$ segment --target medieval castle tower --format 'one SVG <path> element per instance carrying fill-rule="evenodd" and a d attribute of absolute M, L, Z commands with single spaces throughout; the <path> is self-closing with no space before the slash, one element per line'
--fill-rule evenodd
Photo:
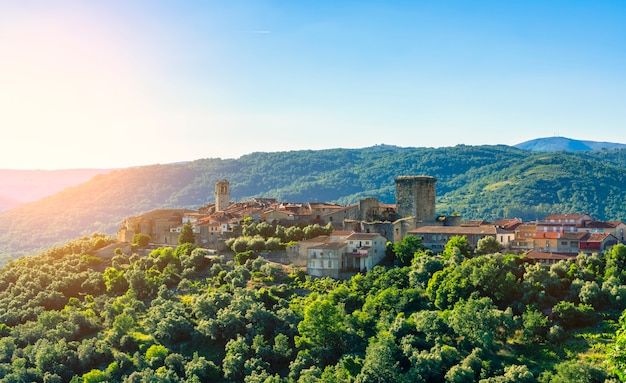
<path fill-rule="evenodd" d="M 405 218 L 412 217 L 416 225 L 422 225 L 434 222 L 435 218 L 435 194 L 436 190 L 435 186 L 437 179 L 430 176 L 401 176 L 395 179 L 396 185 L 396 212 L 400 217 Z"/>
<path fill-rule="evenodd" d="M 216 211 L 225 211 L 229 207 L 230 203 L 230 190 L 229 181 L 226 180 L 216 181 L 215 188 L 215 207 Z"/>

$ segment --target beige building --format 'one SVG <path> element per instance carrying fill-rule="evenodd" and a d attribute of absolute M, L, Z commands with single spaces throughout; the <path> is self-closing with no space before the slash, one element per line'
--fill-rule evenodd
<path fill-rule="evenodd" d="M 378 233 L 357 233 L 345 231 L 335 231 L 329 236 L 319 236 L 310 240 L 302 241 L 288 249 L 291 257 L 306 258 L 307 273 L 313 276 L 338 278 L 342 272 L 357 272 L 370 270 L 386 256 L 386 239 Z"/>
<path fill-rule="evenodd" d="M 346 247 L 346 242 L 327 242 L 315 244 L 307 249 L 307 273 L 312 276 L 323 277 L 339 278 L 342 267 L 342 260 Z"/>
<path fill-rule="evenodd" d="M 408 234 L 416 236 L 422 239 L 422 245 L 427 249 L 429 249 L 436 253 L 442 252 L 450 238 L 456 236 L 465 236 L 473 250 L 475 250 L 479 240 L 488 236 L 498 239 L 498 232 L 496 227 L 492 226 L 425 226 L 409 231 Z"/>

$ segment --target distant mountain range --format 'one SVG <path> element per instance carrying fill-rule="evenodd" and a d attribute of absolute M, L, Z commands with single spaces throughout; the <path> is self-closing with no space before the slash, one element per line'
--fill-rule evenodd
<path fill-rule="evenodd" d="M 493 220 L 504 217 L 519 217 L 526 221 L 540 219 L 549 213 L 575 213 L 588 212 L 601 220 L 626 220 L 626 205 L 622 202 L 626 186 L 626 148 L 606 150 L 539 152 L 503 145 L 491 146 L 461 146 L 438 148 L 403 148 L 384 145 L 360 149 L 307 150 L 271 153 L 257 152 L 234 159 L 201 159 L 192 162 L 121 169 L 98 175 L 36 201 L 20 205 L 0 215 L 0 253 L 18 255 L 48 248 L 52 245 L 96 232 L 114 234 L 124 218 L 159 208 L 196 208 L 214 202 L 214 185 L 217 180 L 226 179 L 230 181 L 232 200 L 239 201 L 253 197 L 267 197 L 290 202 L 324 201 L 350 205 L 366 197 L 377 197 L 384 203 L 395 203 L 395 178 L 402 175 L 430 175 L 437 178 L 437 213 L 442 214 L 460 213 L 464 219 L 480 219 Z"/>
<path fill-rule="evenodd" d="M 31 202 L 56 193 L 68 187 L 82 183 L 90 179 L 96 175 L 109 173 L 112 169 L 79 169 L 57 170 L 18 170 L 0 169 L 0 213 L 20 205 L 27 202 Z"/>
<path fill-rule="evenodd" d="M 587 141 L 572 139 L 564 137 L 549 137 L 545 138 L 538 138 L 515 145 L 513 146 L 520 149 L 542 152 L 569 151 L 582 151 L 607 150 L 621 148 L 625 148 L 626 144 L 607 142 Z"/>

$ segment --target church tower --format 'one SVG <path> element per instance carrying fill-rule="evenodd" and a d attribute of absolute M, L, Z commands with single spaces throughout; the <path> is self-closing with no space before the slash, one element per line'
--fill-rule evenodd
<path fill-rule="evenodd" d="M 230 204 L 230 191 L 229 182 L 226 180 L 216 181 L 215 188 L 215 203 L 216 211 L 225 211 Z"/>

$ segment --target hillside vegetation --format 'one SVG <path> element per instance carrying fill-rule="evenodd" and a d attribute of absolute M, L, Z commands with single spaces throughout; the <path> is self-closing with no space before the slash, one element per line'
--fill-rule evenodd
<path fill-rule="evenodd" d="M 623 191 L 626 187 L 626 149 L 574 152 L 537 153 L 504 146 L 459 146 L 445 148 L 403 148 L 388 146 L 378 146 L 362 149 L 340 149 L 249 154 L 236 159 L 203 159 L 187 163 L 149 166 L 114 171 L 35 202 L 23 205 L 0 215 L 0 253 L 15 255 L 47 248 L 53 244 L 96 232 L 114 234 L 123 218 L 159 208 L 170 207 L 196 208 L 214 201 L 214 184 L 219 179 L 230 180 L 233 201 L 258 196 L 293 202 L 319 201 L 346 204 L 353 203 L 364 197 L 378 197 L 384 203 L 395 203 L 395 177 L 402 175 L 430 175 L 437 178 L 437 213 L 461 213 L 465 219 L 496 219 L 504 217 L 516 217 L 532 221 L 550 213 L 588 212 L 601 220 L 620 220 L 626 218 L 626 206 L 623 202 Z"/>
<path fill-rule="evenodd" d="M 94 234 L 32 257 L 25 257 L 0 268 L 0 382 L 203 382 L 284 383 L 311 382 L 336 383 L 468 382 L 497 383 L 602 382 L 611 377 L 623 380 L 626 318 L 618 319 L 626 304 L 626 245 L 616 245 L 606 256 L 580 254 L 576 262 L 562 261 L 549 269 L 514 255 L 493 254 L 481 256 L 462 255 L 463 238 L 451 242 L 441 257 L 418 249 L 408 261 L 409 266 L 386 268 L 380 266 L 347 280 L 309 279 L 300 271 L 253 257 L 241 262 L 226 262 L 188 244 L 154 250 L 147 256 L 118 253 L 112 258 L 99 258 L 97 250 L 113 242 L 110 238 Z"/>

